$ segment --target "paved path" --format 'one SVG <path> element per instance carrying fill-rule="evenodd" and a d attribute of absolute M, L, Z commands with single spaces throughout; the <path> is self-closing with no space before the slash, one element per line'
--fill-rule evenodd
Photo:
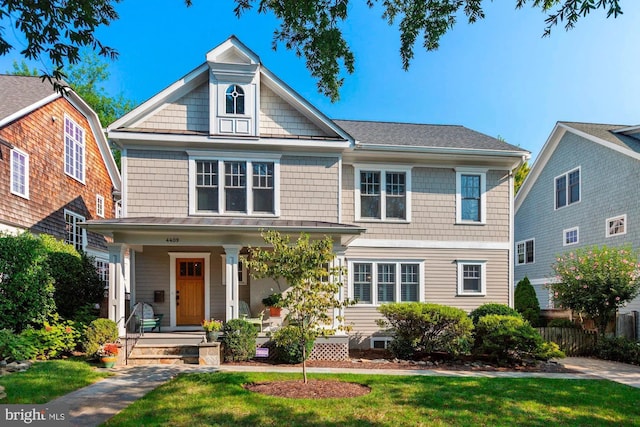
<path fill-rule="evenodd" d="M 224 366 L 218 368 L 193 365 L 178 365 L 172 366 L 155 365 L 120 368 L 114 369 L 115 375 L 49 402 L 47 406 L 61 409 L 67 414 L 68 426 L 98 426 L 147 393 L 180 373 L 213 372 L 217 371 L 234 372 L 300 372 L 300 367 Z M 583 358 L 566 358 L 558 361 L 579 373 L 542 373 L 520 372 L 462 371 L 431 370 L 353 369 L 308 368 L 308 373 L 350 373 L 400 375 L 449 376 L 454 377 L 467 376 L 478 377 L 588 379 L 598 378 L 611 380 L 634 387 L 640 388 L 640 366 Z"/>

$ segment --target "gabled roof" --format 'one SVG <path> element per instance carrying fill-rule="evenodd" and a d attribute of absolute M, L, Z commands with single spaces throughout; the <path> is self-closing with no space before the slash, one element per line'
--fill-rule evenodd
<path fill-rule="evenodd" d="M 631 135 L 638 126 L 573 122 L 565 122 L 559 121 L 552 131 L 531 168 L 530 172 L 521 187 L 515 198 L 514 205 L 516 213 L 549 160 L 564 135 L 569 132 L 581 137 L 588 141 L 610 149 L 640 161 L 640 139 L 634 135 Z"/>
<path fill-rule="evenodd" d="M 42 81 L 41 77 L 26 76 L 0 75 L 0 92 L 2 99 L 0 106 L 0 128 L 5 126 L 47 104 L 63 96 L 63 95 L 53 89 L 53 85 L 47 81 Z M 114 188 L 119 192 L 121 185 L 121 177 L 96 113 L 81 97 L 72 90 L 67 88 L 64 96 L 78 111 L 86 117 L 93 133 L 103 160 L 106 166 Z"/>
<path fill-rule="evenodd" d="M 359 143 L 367 145 L 384 145 L 443 148 L 488 150 L 511 151 L 525 152 L 525 150 L 489 136 L 459 125 L 437 125 L 368 121 L 334 120 L 339 126 L 353 136 Z"/>

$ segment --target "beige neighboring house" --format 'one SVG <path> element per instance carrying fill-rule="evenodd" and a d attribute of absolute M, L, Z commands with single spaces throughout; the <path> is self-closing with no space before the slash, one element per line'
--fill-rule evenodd
<path fill-rule="evenodd" d="M 204 318 L 237 319 L 241 300 L 248 303 L 253 314 L 264 310 L 261 300 L 278 288 L 272 281 L 251 279 L 241 261 L 249 246 L 262 245 L 261 230 L 271 229 L 296 236 L 303 232 L 315 237 L 331 236 L 335 243 L 336 263 L 349 269 L 342 296 L 359 300 L 357 305 L 344 310 L 345 322 L 353 327 L 347 338 L 351 347 L 383 347 L 388 339 L 378 332 L 378 305 L 389 302 L 421 301 L 452 305 L 469 311 L 486 302 L 511 304 L 513 275 L 513 170 L 529 157 L 529 152 L 461 126 L 432 125 L 338 120 L 329 119 L 261 64 L 260 58 L 233 36 L 206 54 L 205 62 L 108 127 L 108 137 L 122 148 L 122 218 L 87 221 L 87 229 L 111 235 L 110 258 L 116 273 L 111 275 L 110 317 L 117 321 L 124 317 L 125 303 L 148 302 L 164 315 L 162 331 L 194 330 Z M 131 261 L 130 275 L 124 275 L 122 262 L 127 251 Z"/>

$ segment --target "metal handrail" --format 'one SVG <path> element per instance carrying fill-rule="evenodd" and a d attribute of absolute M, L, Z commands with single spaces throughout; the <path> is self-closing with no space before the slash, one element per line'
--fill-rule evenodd
<path fill-rule="evenodd" d="M 124 325 L 125 331 L 125 365 L 127 365 L 130 354 L 137 343 L 141 334 L 136 322 L 131 322 L 139 307 L 140 307 L 144 304 L 141 302 L 137 302 L 134 306 L 131 312 Z"/>

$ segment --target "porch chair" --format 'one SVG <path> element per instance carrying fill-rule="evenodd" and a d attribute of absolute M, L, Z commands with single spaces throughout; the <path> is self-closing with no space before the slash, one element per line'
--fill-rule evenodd
<path fill-rule="evenodd" d="M 259 317 L 251 317 L 250 309 L 248 303 L 240 299 L 239 304 L 239 318 L 253 324 L 259 325 L 260 331 L 261 332 L 263 331 L 262 326 L 263 324 L 264 310 L 260 312 Z"/>
<path fill-rule="evenodd" d="M 161 323 L 163 316 L 163 314 L 154 313 L 154 308 L 148 303 L 140 302 L 141 307 L 138 310 L 136 316 L 136 323 L 138 324 L 141 335 L 144 335 L 145 329 L 151 328 L 150 329 L 151 332 L 158 327 L 158 332 L 161 332 Z"/>

